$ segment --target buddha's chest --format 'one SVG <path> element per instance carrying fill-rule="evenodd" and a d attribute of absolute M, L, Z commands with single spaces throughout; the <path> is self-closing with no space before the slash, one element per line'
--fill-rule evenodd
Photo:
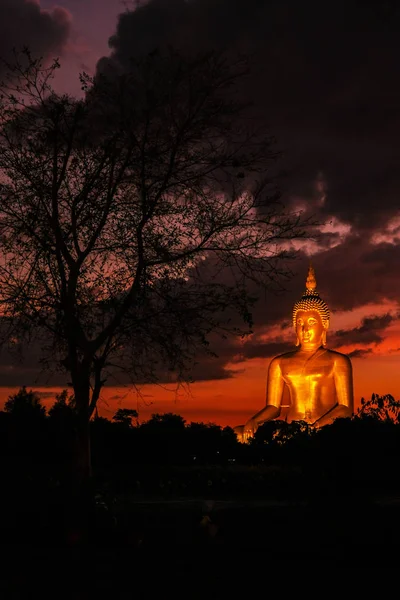
<path fill-rule="evenodd" d="M 282 375 L 286 383 L 294 385 L 301 385 L 304 383 L 316 385 L 331 381 L 333 377 L 333 369 L 330 363 L 322 360 L 318 361 L 303 360 L 305 359 L 299 357 L 294 360 L 286 362 L 281 365 L 281 369 Z"/>

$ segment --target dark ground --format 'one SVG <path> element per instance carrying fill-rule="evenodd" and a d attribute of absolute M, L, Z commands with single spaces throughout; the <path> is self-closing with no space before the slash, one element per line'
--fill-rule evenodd
<path fill-rule="evenodd" d="M 377 570 L 383 569 L 395 580 L 400 564 L 400 497 L 369 497 L 337 495 L 329 497 L 318 497 L 295 503 L 245 499 L 241 500 L 126 498 L 116 503 L 112 511 L 100 509 L 89 546 L 60 544 L 55 531 L 41 530 L 33 515 L 31 528 L 23 533 L 14 531 L 3 521 L 2 544 L 2 574 L 0 581 L 0 598 L 37 598 L 45 594 L 58 598 L 82 599 L 91 598 L 157 598 L 161 596 L 195 599 L 239 597 L 239 589 L 244 585 L 257 586 L 277 577 L 286 585 L 292 585 L 291 574 L 295 572 L 312 581 L 317 576 L 329 577 L 333 585 L 343 578 L 357 578 L 362 573 L 364 582 Z"/>

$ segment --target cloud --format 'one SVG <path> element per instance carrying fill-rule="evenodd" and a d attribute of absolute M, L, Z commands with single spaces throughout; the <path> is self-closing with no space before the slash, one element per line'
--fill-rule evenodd
<path fill-rule="evenodd" d="M 229 360 L 225 357 L 218 356 L 207 360 L 203 360 L 196 363 L 191 371 L 193 382 L 229 379 L 243 371 L 234 370 L 227 368 L 226 365 Z"/>
<path fill-rule="evenodd" d="M 116 63 L 127 67 L 131 57 L 146 53 L 163 44 L 178 46 L 186 52 L 215 47 L 247 53 L 251 56 L 252 77 L 246 81 L 246 92 L 256 111 L 266 119 L 284 154 L 281 166 L 289 175 L 281 182 L 286 199 L 300 196 L 310 201 L 319 193 L 315 188 L 315 178 L 322 173 L 325 184 L 324 201 L 318 209 L 324 219 L 334 217 L 344 224 L 350 224 L 360 230 L 375 230 L 389 221 L 397 211 L 400 174 L 393 146 L 400 134 L 399 104 L 400 86 L 397 70 L 400 54 L 398 31 L 400 11 L 395 2 L 388 2 L 383 9 L 377 1 L 362 6 L 355 0 L 318 6 L 311 0 L 298 3 L 288 0 L 269 2 L 258 0 L 151 0 L 135 10 L 120 15 L 116 32 L 110 39 L 111 56 L 101 60 L 98 65 L 99 70 Z"/>
<path fill-rule="evenodd" d="M 359 348 L 352 351 L 348 353 L 349 358 L 353 359 L 356 358 L 365 358 L 369 355 L 372 354 L 372 349 L 368 348 L 367 349 L 363 349 Z"/>
<path fill-rule="evenodd" d="M 335 341 L 341 345 L 348 344 L 378 344 L 383 341 L 384 338 L 382 334 L 398 317 L 388 313 L 380 316 L 370 316 L 363 318 L 360 326 L 347 330 L 338 330 L 335 334 Z"/>
<path fill-rule="evenodd" d="M 293 304 L 303 293 L 310 253 L 316 270 L 319 293 L 333 311 L 350 311 L 366 305 L 387 300 L 398 302 L 400 295 L 400 280 L 397 275 L 400 258 L 400 244 L 397 233 L 400 174 L 393 149 L 400 135 L 400 115 L 398 108 L 400 81 L 396 76 L 400 55 L 400 46 L 397 31 L 400 19 L 400 10 L 395 2 L 385 3 L 373 2 L 364 7 L 354 0 L 318 7 L 310 0 L 300 3 L 284 0 L 278 3 L 258 0 L 151 0 L 135 10 L 120 15 L 116 31 L 110 40 L 111 55 L 98 63 L 98 70 L 117 64 L 127 68 L 131 58 L 151 51 L 159 45 L 171 44 L 186 51 L 199 51 L 212 47 L 247 53 L 251 56 L 252 74 L 243 90 L 254 105 L 254 112 L 268 122 L 282 152 L 279 182 L 285 203 L 317 217 L 322 224 L 316 243 L 296 243 L 298 260 L 292 265 L 293 278 L 284 282 L 282 293 L 260 295 L 253 312 L 255 327 L 261 329 L 290 320 Z M 333 344 L 370 339 L 373 344 L 383 341 L 385 327 L 368 330 L 377 321 L 329 339 Z M 246 357 L 267 357 L 286 350 L 286 339 L 272 339 L 270 343 L 260 343 L 254 336 L 242 350 Z M 226 350 L 217 361 L 222 369 Z"/>
<path fill-rule="evenodd" d="M 47 400 L 49 399 L 51 400 L 55 398 L 56 392 L 52 391 L 49 391 L 39 390 L 34 392 L 43 400 Z"/>
<path fill-rule="evenodd" d="M 39 2 L 34 0 L 0 0 L 0 57 L 7 60 L 11 59 L 13 49 L 20 50 L 24 47 L 28 47 L 35 56 L 41 56 L 45 59 L 61 55 L 71 33 L 71 15 L 67 10 L 61 7 L 56 7 L 51 10 L 41 9 Z"/>
<path fill-rule="evenodd" d="M 400 280 L 398 276 L 398 266 L 400 258 L 400 245 L 387 244 L 371 245 L 368 239 L 358 233 L 354 233 L 341 245 L 313 257 L 313 264 L 316 271 L 319 291 L 332 310 L 350 310 L 371 303 L 377 304 L 386 300 L 398 302 L 400 297 Z"/>
<path fill-rule="evenodd" d="M 316 272 L 319 292 L 332 311 L 350 311 L 359 307 L 388 300 L 398 302 L 400 297 L 398 219 L 398 199 L 400 192 L 400 173 L 397 156 L 393 151 L 400 136 L 400 79 L 396 76 L 400 57 L 400 43 L 397 33 L 400 22 L 400 8 L 396 2 L 372 2 L 362 6 L 357 0 L 341 1 L 322 7 L 309 0 L 299 3 L 288 0 L 269 2 L 260 0 L 150 0 L 135 10 L 120 15 L 115 33 L 109 40 L 111 55 L 98 61 L 99 70 L 118 64 L 127 68 L 131 58 L 151 51 L 159 45 L 171 44 L 187 52 L 215 47 L 248 54 L 251 58 L 251 75 L 243 92 L 254 105 L 254 113 L 267 122 L 282 151 L 279 182 L 286 203 L 318 218 L 322 224 L 317 242 L 296 245 L 298 260 L 292 265 L 293 278 L 284 282 L 282 293 L 261 295 L 254 309 L 254 323 L 259 328 L 289 321 L 293 305 L 303 292 L 310 252 Z M 257 345 L 253 337 L 247 348 L 248 354 L 269 353 L 268 345 Z M 380 337 L 375 329 L 373 336 Z"/>
<path fill-rule="evenodd" d="M 253 343 L 249 342 L 244 345 L 242 356 L 243 359 L 262 358 L 271 358 L 277 355 L 293 350 L 294 348 L 295 336 L 291 342 L 281 339 L 272 340 L 266 343 Z"/>

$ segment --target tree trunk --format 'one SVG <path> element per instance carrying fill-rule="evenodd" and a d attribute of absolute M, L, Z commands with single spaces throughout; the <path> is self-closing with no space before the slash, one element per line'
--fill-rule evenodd
<path fill-rule="evenodd" d="M 89 541 L 90 530 L 94 514 L 94 496 L 92 482 L 90 439 L 89 404 L 89 376 L 80 378 L 78 386 L 74 387 L 77 415 L 75 434 L 71 458 L 70 472 L 67 495 L 68 500 L 67 511 L 67 540 L 70 545 L 84 544 Z"/>

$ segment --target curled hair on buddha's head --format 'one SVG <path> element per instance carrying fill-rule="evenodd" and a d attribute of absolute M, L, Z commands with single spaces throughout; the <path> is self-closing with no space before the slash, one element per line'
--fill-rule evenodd
<path fill-rule="evenodd" d="M 323 345 L 326 345 L 326 331 L 329 327 L 330 315 L 329 309 L 327 305 L 320 297 L 316 289 L 316 284 L 315 273 L 313 268 L 310 264 L 306 284 L 306 290 L 299 301 L 294 304 L 293 311 L 293 326 L 296 330 L 296 323 L 297 311 L 302 310 L 307 311 L 312 310 L 316 310 L 320 316 L 325 330 L 323 338 Z M 296 345 L 300 344 L 298 339 Z"/>

